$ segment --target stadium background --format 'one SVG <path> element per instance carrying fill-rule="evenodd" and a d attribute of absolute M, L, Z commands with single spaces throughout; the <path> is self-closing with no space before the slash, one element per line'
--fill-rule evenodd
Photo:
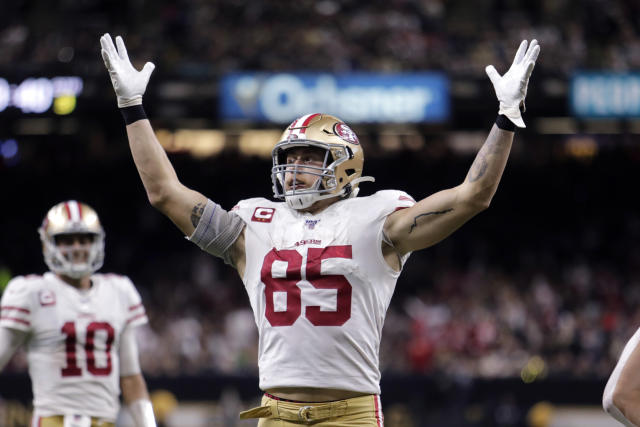
<path fill-rule="evenodd" d="M 149 59 L 157 65 L 144 104 L 182 181 L 230 209 L 241 198 L 271 195 L 269 150 L 284 125 L 266 120 L 226 120 L 221 99 L 224 78 L 238 72 L 351 74 L 364 71 L 384 74 L 429 71 L 445 76 L 450 106 L 443 120 L 352 123 L 366 152 L 365 172 L 377 182 L 362 184 L 362 195 L 386 188 L 403 189 L 418 199 L 461 182 L 496 115 L 497 103 L 483 66 L 493 64 L 504 73 L 520 40 L 537 38 L 543 47 L 527 95 L 526 129 L 517 132 L 513 152 L 492 206 L 440 245 L 412 255 L 398 283 L 384 329 L 381 353 L 383 402 L 388 426 L 437 426 L 611 425 L 599 408 L 602 388 L 624 344 L 640 324 L 640 210 L 636 187 L 639 164 L 640 94 L 632 89 L 616 94 L 615 78 L 634 79 L 640 66 L 640 5 L 635 1 L 570 0 L 529 2 L 514 0 L 449 1 L 437 0 L 259 2 L 249 0 L 157 1 L 5 1 L 0 19 L 0 128 L 0 284 L 16 275 L 45 272 L 36 229 L 49 206 L 71 197 L 89 203 L 100 213 L 107 234 L 105 271 L 130 275 L 142 294 L 151 322 L 140 336 L 143 367 L 150 389 L 167 410 L 166 425 L 236 425 L 237 411 L 257 401 L 256 334 L 245 291 L 234 272 L 183 239 L 176 227 L 149 206 L 128 151 L 124 128 L 99 51 L 98 37 L 105 32 L 124 35 L 130 56 L 139 68 Z M 0 425 L 25 425 L 31 395 L 24 353 L 18 354 L 0 376 Z M 593 86 L 593 105 L 577 105 L 573 84 L 586 71 L 614 78 L 613 85 Z M 63 80 L 77 92 L 52 93 L 54 79 L 71 76 L 81 80 Z"/>

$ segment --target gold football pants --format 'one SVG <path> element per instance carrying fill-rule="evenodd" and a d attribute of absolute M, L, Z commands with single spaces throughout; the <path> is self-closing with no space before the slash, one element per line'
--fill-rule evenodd
<path fill-rule="evenodd" d="M 327 427 L 383 427 L 383 416 L 379 395 L 370 395 L 337 401 L 316 403 L 298 402 L 292 402 L 270 398 L 265 395 L 262 399 L 261 406 L 240 413 L 240 419 L 259 418 L 258 427 L 279 427 L 309 425 Z"/>
<path fill-rule="evenodd" d="M 41 417 L 34 418 L 33 422 L 33 426 L 40 427 L 64 427 L 64 417 L 61 415 L 57 416 Z M 91 427 L 115 427 L 115 423 L 108 422 L 101 419 L 92 417 L 91 422 Z"/>

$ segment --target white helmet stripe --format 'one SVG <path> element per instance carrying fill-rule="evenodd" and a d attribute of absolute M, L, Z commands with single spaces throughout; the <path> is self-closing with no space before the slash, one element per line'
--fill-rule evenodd
<path fill-rule="evenodd" d="M 288 136 L 296 135 L 297 139 L 305 139 L 306 129 L 312 119 L 321 114 L 317 113 L 312 114 L 308 114 L 301 117 L 291 124 L 289 129 L 291 130 Z"/>
<path fill-rule="evenodd" d="M 81 208 L 77 202 L 78 201 L 72 200 L 66 203 L 65 204 L 66 210 L 69 218 L 71 222 L 76 222 L 81 220 L 82 216 Z"/>

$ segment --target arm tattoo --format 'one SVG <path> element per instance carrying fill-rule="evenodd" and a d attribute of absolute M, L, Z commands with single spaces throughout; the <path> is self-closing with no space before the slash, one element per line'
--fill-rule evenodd
<path fill-rule="evenodd" d="M 203 203 L 198 203 L 193 207 L 191 215 L 191 222 L 194 227 L 197 227 L 198 224 L 200 219 L 203 214 L 205 206 L 205 204 Z"/>
<path fill-rule="evenodd" d="M 469 174 L 469 181 L 474 182 L 481 178 L 485 173 L 488 167 L 488 163 L 487 162 L 485 153 L 482 151 L 479 152 L 470 169 Z"/>
<path fill-rule="evenodd" d="M 417 227 L 417 219 L 424 216 L 433 215 L 439 215 L 447 213 L 454 210 L 453 208 L 451 208 L 441 211 L 435 211 L 421 214 L 414 217 L 413 223 L 410 228 L 409 230 L 409 234 L 412 232 L 415 227 Z"/>
<path fill-rule="evenodd" d="M 487 158 L 490 155 L 499 153 L 504 147 L 500 145 L 497 139 L 489 139 L 483 146 L 478 153 L 469 171 L 468 178 L 470 182 L 475 182 L 484 176 L 488 168 L 489 164 Z"/>

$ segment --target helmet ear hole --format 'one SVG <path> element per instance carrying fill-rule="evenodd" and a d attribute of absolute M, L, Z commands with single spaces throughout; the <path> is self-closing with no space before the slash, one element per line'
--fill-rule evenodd
<path fill-rule="evenodd" d="M 349 169 L 345 169 L 345 174 L 346 172 L 347 176 L 350 176 L 356 173 L 356 170 L 351 168 Z"/>

